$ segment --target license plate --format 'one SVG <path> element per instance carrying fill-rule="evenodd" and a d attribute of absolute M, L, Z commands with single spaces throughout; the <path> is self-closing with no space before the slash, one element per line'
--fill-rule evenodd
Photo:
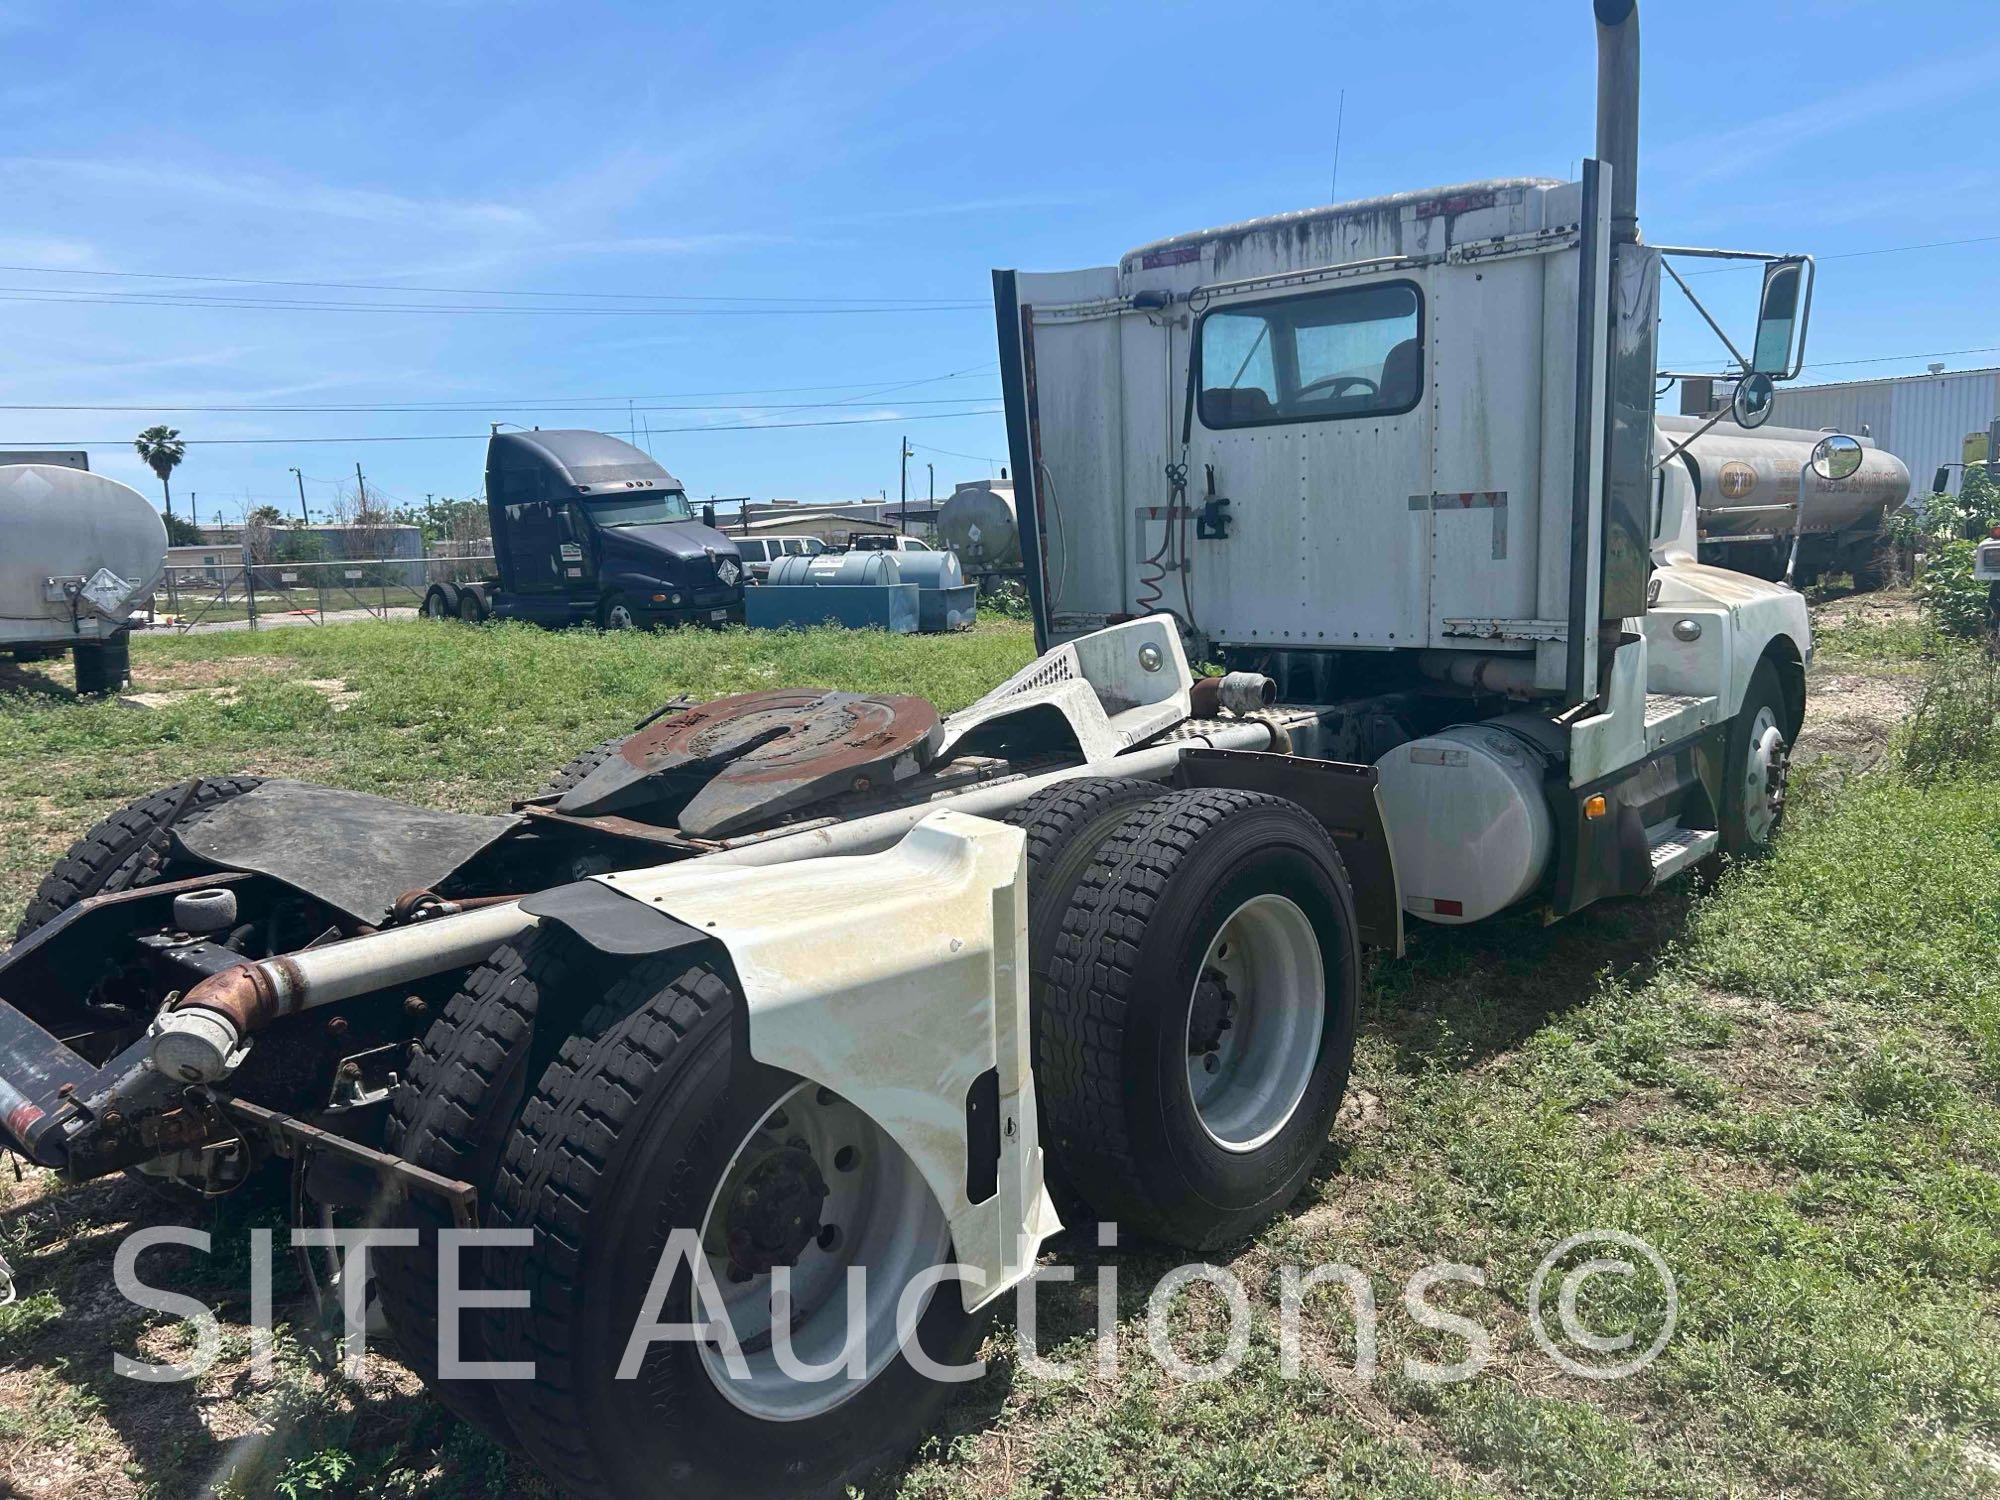
<path fill-rule="evenodd" d="M 725 608 L 712 610 L 710 615 L 711 621 L 726 621 L 729 617 L 729 611 Z"/>

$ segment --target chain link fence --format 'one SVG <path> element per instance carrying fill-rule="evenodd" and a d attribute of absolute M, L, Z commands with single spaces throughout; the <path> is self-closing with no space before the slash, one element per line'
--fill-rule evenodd
<path fill-rule="evenodd" d="M 313 561 L 230 562 L 166 567 L 148 604 L 142 603 L 138 617 L 155 627 L 183 632 L 205 626 L 314 623 L 359 612 L 386 619 L 392 611 L 419 609 L 431 583 L 464 581 L 486 576 L 492 569 L 491 543 L 460 543 L 435 548 L 422 557 L 360 558 Z"/>

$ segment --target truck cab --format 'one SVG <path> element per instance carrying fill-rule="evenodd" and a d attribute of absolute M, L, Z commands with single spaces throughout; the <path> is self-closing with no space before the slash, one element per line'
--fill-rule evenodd
<path fill-rule="evenodd" d="M 538 430 L 496 433 L 489 442 L 486 485 L 498 580 L 486 597 L 491 615 L 556 626 L 594 622 L 607 629 L 742 621 L 744 566 L 736 543 L 700 518 L 680 482 L 640 448 L 592 430 Z"/>

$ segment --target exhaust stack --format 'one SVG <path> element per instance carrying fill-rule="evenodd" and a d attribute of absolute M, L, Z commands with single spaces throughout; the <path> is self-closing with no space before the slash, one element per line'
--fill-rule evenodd
<path fill-rule="evenodd" d="M 1613 168 L 1611 222 L 1614 241 L 1628 244 L 1638 239 L 1637 184 L 1640 77 L 1640 44 L 1636 0 L 1594 0 L 1598 45 L 1596 157 Z"/>

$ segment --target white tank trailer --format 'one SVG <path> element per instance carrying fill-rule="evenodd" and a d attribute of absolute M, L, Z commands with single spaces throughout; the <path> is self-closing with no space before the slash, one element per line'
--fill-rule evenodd
<path fill-rule="evenodd" d="M 0 647 L 22 661 L 72 652 L 78 693 L 99 694 L 117 692 L 129 675 L 129 633 L 134 608 L 151 593 L 162 573 L 168 544 L 163 521 L 150 502 L 132 488 L 103 476 L 55 463 L 0 464 L 0 639 Z"/>
<path fill-rule="evenodd" d="M 1844 481 L 1808 477 L 1803 516 L 1798 511 L 1800 481 L 1814 446 L 1826 433 L 1770 426 L 1747 431 L 1726 421 L 1690 439 L 1704 419 L 1663 414 L 1657 418 L 1661 452 L 1686 443 L 1677 458 L 1695 485 L 1702 560 L 1776 580 L 1784 574 L 1796 529 L 1800 541 L 1795 580 L 1806 583 L 1825 571 L 1850 571 L 1858 588 L 1879 587 L 1883 580 L 1881 522 L 1905 503 L 1911 491 L 1911 475 L 1902 460 L 1863 437 L 1861 468 Z"/>
<path fill-rule="evenodd" d="M 1004 479 L 961 482 L 939 508 L 936 527 L 942 544 L 960 558 L 967 572 L 973 575 L 1018 569 L 1022 563 L 1012 480 Z"/>

